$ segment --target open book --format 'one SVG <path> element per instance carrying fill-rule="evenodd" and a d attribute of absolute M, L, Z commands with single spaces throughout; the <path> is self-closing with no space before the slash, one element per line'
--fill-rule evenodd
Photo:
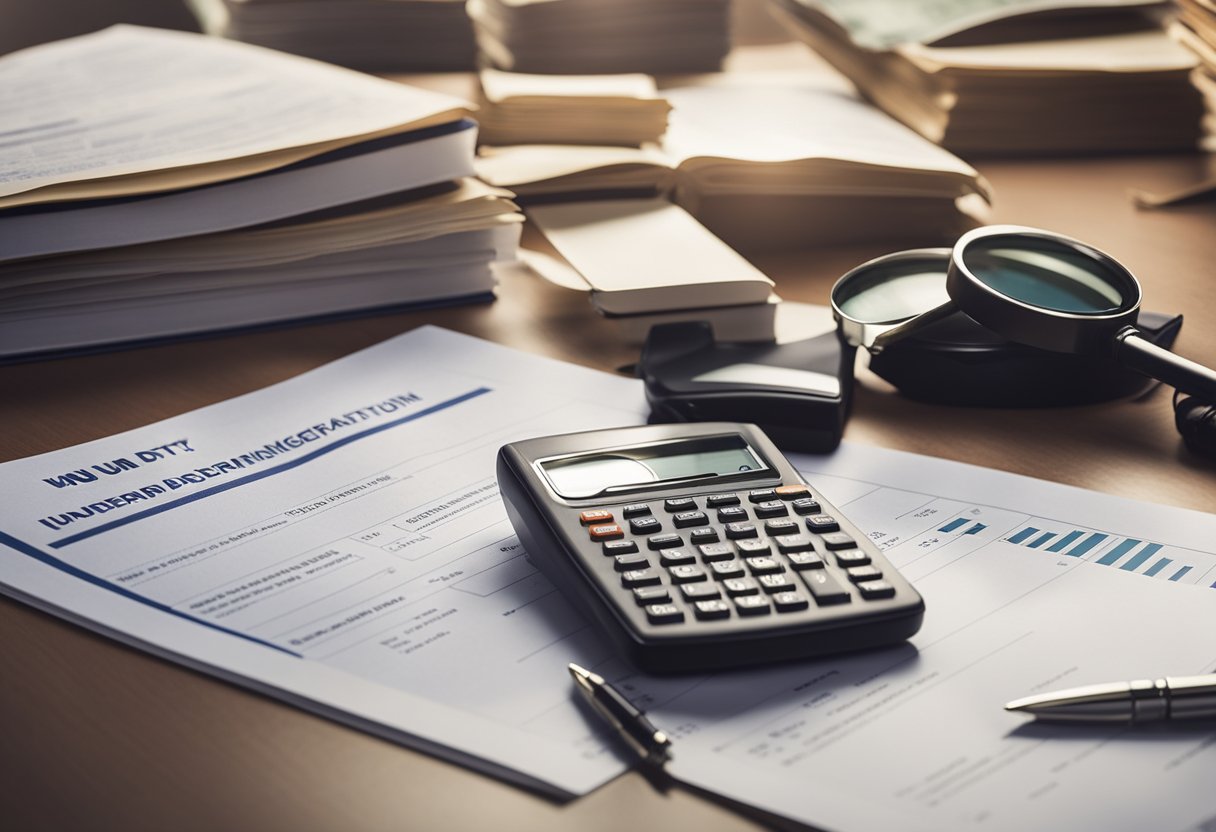
<path fill-rule="evenodd" d="M 492 184 L 512 189 L 524 200 L 649 192 L 666 193 L 726 241 L 741 249 L 767 248 L 821 240 L 886 236 L 934 238 L 958 233 L 966 227 L 989 197 L 988 186 L 973 167 L 853 97 L 839 91 L 807 85 L 791 86 L 694 87 L 662 91 L 673 106 L 669 129 L 661 144 L 634 148 L 523 146 L 484 149 L 477 163 L 478 175 Z"/>

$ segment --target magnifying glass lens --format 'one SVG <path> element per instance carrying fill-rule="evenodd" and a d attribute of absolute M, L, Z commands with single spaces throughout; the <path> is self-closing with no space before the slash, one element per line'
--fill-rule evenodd
<path fill-rule="evenodd" d="M 863 323 L 891 323 L 911 318 L 948 302 L 943 267 L 916 260 L 907 263 L 897 264 L 893 263 L 859 272 L 836 288 L 833 298 L 841 313 L 853 320 Z"/>
<path fill-rule="evenodd" d="M 1079 315 L 1098 315 L 1111 313 L 1124 308 L 1129 301 L 1138 303 L 1138 298 L 1128 299 L 1121 287 L 1126 283 L 1122 277 L 1111 272 L 1102 261 L 1055 240 L 1022 235 L 998 235 L 975 240 L 966 246 L 962 254 L 962 260 L 967 269 L 983 284 L 1007 297 L 1035 307 Z"/>

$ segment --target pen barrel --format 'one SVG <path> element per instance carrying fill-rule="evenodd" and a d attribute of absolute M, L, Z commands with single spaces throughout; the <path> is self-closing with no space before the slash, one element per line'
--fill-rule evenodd
<path fill-rule="evenodd" d="M 594 700 L 595 704 L 614 725 L 629 744 L 643 758 L 660 763 L 666 756 L 669 743 L 665 735 L 657 730 L 641 711 L 615 690 L 608 687 L 600 687 L 595 691 Z"/>
<path fill-rule="evenodd" d="M 1167 677 L 1164 681 L 1168 688 L 1169 718 L 1174 720 L 1205 719 L 1216 718 L 1216 675 L 1210 675 L 1183 677 Z"/>

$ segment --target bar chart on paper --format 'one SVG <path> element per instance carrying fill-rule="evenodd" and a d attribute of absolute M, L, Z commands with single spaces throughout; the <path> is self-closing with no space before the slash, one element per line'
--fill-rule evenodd
<path fill-rule="evenodd" d="M 1216 587 L 1216 554 L 1157 541 L 1120 535 L 1107 530 L 1083 527 L 1063 518 L 1040 517 L 992 505 L 974 505 L 953 499 L 819 473 L 811 473 L 807 476 L 860 527 L 904 570 L 922 560 L 960 557 L 989 545 L 1006 546 L 1029 557 L 1056 557 L 1116 569 L 1153 579 Z"/>

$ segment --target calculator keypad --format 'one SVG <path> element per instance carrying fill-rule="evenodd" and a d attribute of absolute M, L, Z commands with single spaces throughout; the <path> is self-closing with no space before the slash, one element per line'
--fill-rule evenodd
<path fill-rule="evenodd" d="M 631 594 L 628 603 L 643 610 L 650 624 L 697 626 L 699 622 L 744 618 L 787 618 L 821 608 L 881 601 L 896 597 L 896 589 L 868 555 L 805 485 L 791 485 L 742 492 L 668 498 L 661 501 L 580 511 L 579 520 L 592 541 L 599 542 L 620 578 L 621 592 Z"/>

